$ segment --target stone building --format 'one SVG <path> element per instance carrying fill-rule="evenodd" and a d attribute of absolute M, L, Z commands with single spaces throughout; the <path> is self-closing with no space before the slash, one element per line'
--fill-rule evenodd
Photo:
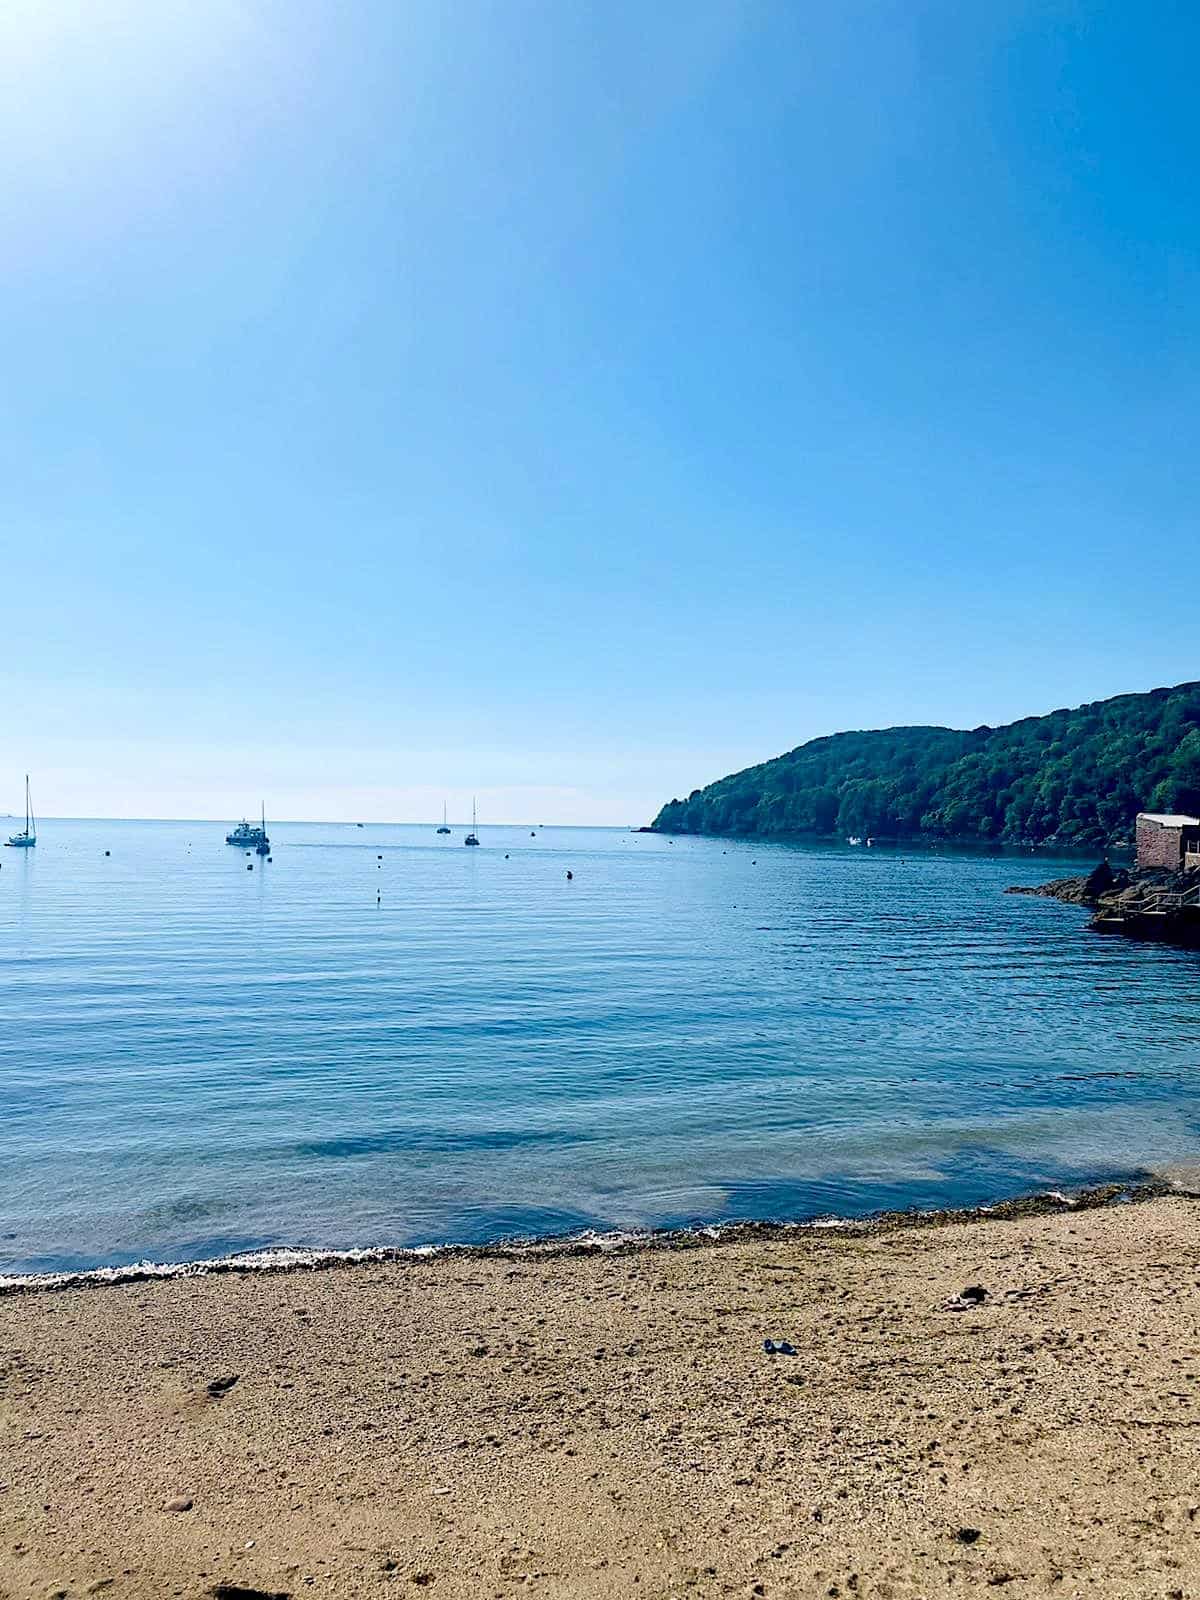
<path fill-rule="evenodd" d="M 1176 871 L 1200 868 L 1200 817 L 1180 814 L 1139 813 L 1136 820 L 1136 863 L 1139 868 L 1158 868 Z"/>

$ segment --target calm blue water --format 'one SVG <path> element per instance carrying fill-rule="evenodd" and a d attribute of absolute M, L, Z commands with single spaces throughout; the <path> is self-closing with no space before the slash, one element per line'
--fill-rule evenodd
<path fill-rule="evenodd" d="M 437 839 L 431 827 L 274 825 L 274 862 L 249 864 L 212 823 L 45 822 L 36 852 L 4 851 L 0 872 L 0 1273 L 197 1257 L 275 1243 L 337 1246 L 493 1239 L 504 1235 L 966 1203 L 1192 1157 L 1197 1147 L 1200 956 L 1090 935 L 1077 909 L 1000 892 L 1080 868 L 1076 862 L 677 840 L 604 829 L 484 829 L 481 850 Z"/>

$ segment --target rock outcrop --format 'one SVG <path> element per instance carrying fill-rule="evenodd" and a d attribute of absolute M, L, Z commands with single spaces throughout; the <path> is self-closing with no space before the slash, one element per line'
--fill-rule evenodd
<path fill-rule="evenodd" d="M 1200 943 L 1200 871 L 1174 872 L 1158 869 L 1113 869 L 1105 860 L 1086 875 L 1058 879 L 1036 887 L 1013 886 L 1008 893 L 1048 897 L 1091 909 L 1094 914 L 1089 925 L 1098 932 L 1113 932 L 1141 938 L 1154 938 L 1184 943 Z"/>

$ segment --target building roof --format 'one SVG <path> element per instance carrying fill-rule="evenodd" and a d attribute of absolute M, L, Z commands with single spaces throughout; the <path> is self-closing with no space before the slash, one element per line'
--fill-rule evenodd
<path fill-rule="evenodd" d="M 1200 817 L 1182 814 L 1139 813 L 1137 820 L 1151 822 L 1162 826 L 1173 827 L 1200 826 Z"/>

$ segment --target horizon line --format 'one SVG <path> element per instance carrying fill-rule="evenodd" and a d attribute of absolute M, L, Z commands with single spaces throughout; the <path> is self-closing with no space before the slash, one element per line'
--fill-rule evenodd
<path fill-rule="evenodd" d="M 229 817 L 172 817 L 78 816 L 43 814 L 38 819 L 38 824 L 53 822 L 172 823 L 220 827 L 236 825 Z M 290 825 L 364 827 L 437 827 L 443 825 L 439 819 L 401 820 L 357 820 L 306 818 L 276 818 L 270 826 Z M 475 823 L 476 828 L 525 828 L 544 830 L 552 828 L 575 829 L 604 829 L 623 830 L 642 826 L 634 823 L 546 823 L 526 821 Z M 0 815 L 5 820 L 19 819 L 21 814 L 9 812 Z M 467 820 L 446 825 L 462 828 L 472 826 Z"/>

